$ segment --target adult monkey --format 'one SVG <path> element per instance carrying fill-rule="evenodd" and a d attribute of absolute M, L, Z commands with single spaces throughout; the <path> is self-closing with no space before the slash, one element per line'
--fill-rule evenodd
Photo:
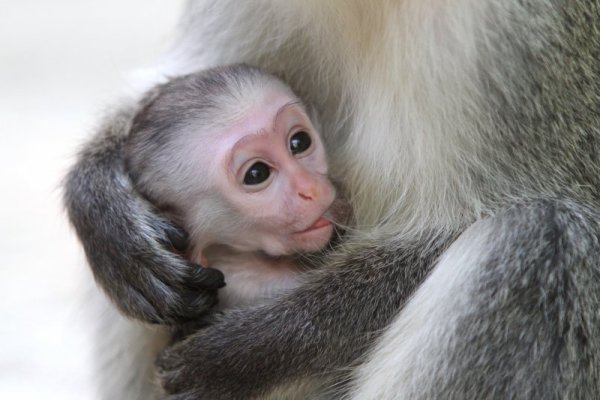
<path fill-rule="evenodd" d="M 166 351 L 159 360 L 165 388 L 179 399 L 253 398 L 282 385 L 318 377 L 339 392 L 356 399 L 429 398 L 594 398 L 600 396 L 600 243 L 600 160 L 600 64 L 600 1 L 591 0 L 326 1 L 308 0 L 300 2 L 268 0 L 252 2 L 221 1 L 189 1 L 181 38 L 167 61 L 156 68 L 159 73 L 178 74 L 208 66 L 246 61 L 280 74 L 321 111 L 334 174 L 341 176 L 355 212 L 357 232 L 313 281 L 289 296 L 270 305 L 226 315 L 215 324 Z M 127 176 L 120 167 L 119 132 L 109 140 L 96 137 L 72 172 L 67 185 L 67 206 L 98 279 L 130 315 L 170 322 L 185 313 L 180 293 L 186 265 L 147 240 L 164 241 L 164 223 L 128 189 Z M 161 271 L 171 287 L 155 287 L 149 279 L 141 286 L 131 277 L 137 297 L 118 297 L 129 287 L 110 288 L 109 277 L 117 272 L 128 278 L 129 271 Z M 155 291 L 169 294 L 162 303 L 152 297 Z M 109 184 L 101 199 L 92 189 Z M 144 259 L 131 250 L 144 249 Z"/>

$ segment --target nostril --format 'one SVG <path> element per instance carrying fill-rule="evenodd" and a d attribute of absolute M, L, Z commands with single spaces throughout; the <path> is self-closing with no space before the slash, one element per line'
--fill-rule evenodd
<path fill-rule="evenodd" d="M 301 198 L 305 200 L 312 200 L 312 197 L 308 195 L 306 195 L 302 193 L 298 193 Z"/>

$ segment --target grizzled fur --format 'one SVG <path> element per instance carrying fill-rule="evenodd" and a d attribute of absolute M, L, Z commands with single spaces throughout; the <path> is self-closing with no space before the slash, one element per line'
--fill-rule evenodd
<path fill-rule="evenodd" d="M 178 400 L 272 398 L 443 399 L 512 398 L 584 399 L 600 397 L 600 279 L 600 28 L 599 0 L 509 0 L 403 1 L 323 0 L 253 2 L 190 0 L 176 46 L 164 62 L 156 67 L 156 76 L 171 76 L 221 64 L 247 62 L 283 76 L 293 89 L 319 108 L 333 174 L 340 177 L 357 223 L 346 242 L 302 288 L 265 306 L 234 311 L 213 321 L 213 325 L 166 349 L 158 360 L 161 381 L 170 398 Z M 102 132 L 88 146 L 67 180 L 67 206 L 98 279 L 115 302 L 132 315 L 166 321 L 178 314 L 168 302 L 143 306 L 132 293 L 152 299 L 165 290 L 160 280 L 149 280 L 141 287 L 129 276 L 160 271 L 175 282 L 167 299 L 183 297 L 182 260 L 163 251 L 171 227 L 132 191 L 121 161 L 120 142 Z M 125 134 L 117 117 L 110 128 Z M 197 292 L 205 306 L 211 291 Z M 136 398 L 131 391 L 122 398 Z"/>
<path fill-rule="evenodd" d="M 95 277 L 98 282 L 123 313 L 147 322 L 172 324 L 197 317 L 216 302 L 216 289 L 223 286 L 223 276 L 219 271 L 191 265 L 173 253 L 173 247 L 186 248 L 187 235 L 166 219 L 158 217 L 150 204 L 136 194 L 130 181 L 125 175 L 123 148 L 126 137 L 123 133 L 128 131 L 135 108 L 126 107 L 109 116 L 107 123 L 100 128 L 98 135 L 81 153 L 79 161 L 68 176 L 66 182 L 65 201 L 70 219 L 78 235 L 90 239 L 82 244 Z M 116 264 L 112 261 L 117 258 L 122 259 L 122 264 Z M 122 226 L 123 231 L 114 231 L 116 225 Z"/>

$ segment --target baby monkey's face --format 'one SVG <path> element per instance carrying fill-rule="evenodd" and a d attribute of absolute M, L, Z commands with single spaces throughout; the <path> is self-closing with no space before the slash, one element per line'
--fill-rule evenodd
<path fill-rule="evenodd" d="M 219 145 L 215 149 L 217 160 L 217 182 L 226 202 L 236 215 L 238 231 L 232 233 L 229 244 L 242 250 L 262 250 L 271 255 L 283 255 L 299 252 L 315 251 L 326 245 L 332 234 L 333 228 L 328 211 L 335 198 L 335 191 L 327 176 L 327 163 L 325 151 L 320 137 L 301 103 L 283 92 L 271 90 L 255 102 L 238 118 L 220 133 Z"/>

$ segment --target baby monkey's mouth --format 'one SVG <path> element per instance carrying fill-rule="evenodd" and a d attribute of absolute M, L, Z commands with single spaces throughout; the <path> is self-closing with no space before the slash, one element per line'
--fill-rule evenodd
<path fill-rule="evenodd" d="M 304 230 L 296 233 L 304 233 L 319 229 L 328 226 L 329 226 L 333 223 L 331 221 L 321 216 L 310 226 Z"/>
<path fill-rule="evenodd" d="M 310 232 L 333 225 L 340 227 L 345 227 L 352 215 L 351 208 L 348 202 L 344 199 L 336 198 L 320 217 L 315 220 L 310 226 L 300 231 L 297 231 L 296 234 L 301 234 Z"/>

